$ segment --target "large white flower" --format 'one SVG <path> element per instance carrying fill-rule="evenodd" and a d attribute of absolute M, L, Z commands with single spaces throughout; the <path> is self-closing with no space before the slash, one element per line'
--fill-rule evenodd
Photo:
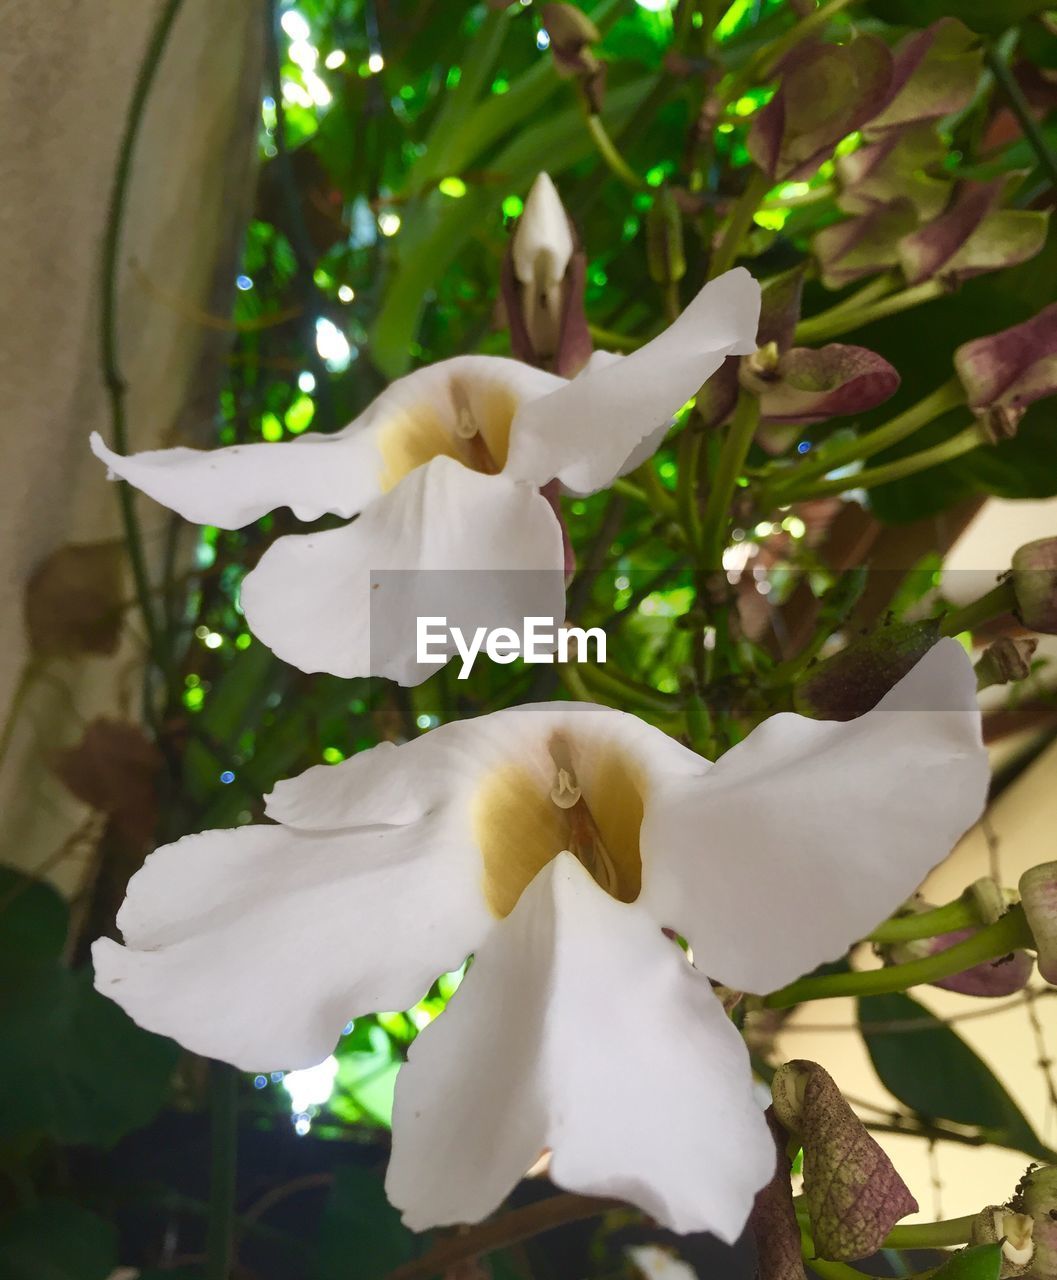
<path fill-rule="evenodd" d="M 713 765 L 625 712 L 583 704 L 535 705 L 446 725 L 402 746 L 381 745 L 336 767 L 317 767 L 275 788 L 267 806 L 276 823 L 191 836 L 155 852 L 133 879 L 118 919 L 126 945 L 102 939 L 93 946 L 97 985 L 142 1025 L 248 1070 L 307 1067 L 327 1057 L 349 1017 L 412 1005 L 440 974 L 475 958 L 451 1005 L 415 1041 L 397 1084 L 388 1193 L 413 1228 L 478 1220 L 492 1212 L 545 1148 L 555 1182 L 572 1190 L 625 1197 L 677 1231 L 708 1229 L 730 1242 L 742 1231 L 755 1194 L 773 1173 L 774 1147 L 754 1096 L 746 1049 L 708 980 L 763 993 L 836 956 L 905 899 L 981 810 L 987 778 L 971 664 L 957 642 L 942 640 L 873 711 L 848 724 L 777 714 Z M 661 926 L 688 938 L 695 969 Z"/>
<path fill-rule="evenodd" d="M 233 530 L 282 505 L 307 522 L 328 513 L 358 519 L 341 529 L 277 539 L 242 585 L 242 603 L 249 627 L 275 654 L 308 672 L 325 671 L 342 676 L 384 675 L 406 684 L 418 683 L 436 669 L 416 662 L 414 614 L 443 614 L 457 627 L 520 626 L 527 615 L 564 619 L 564 552 L 561 522 L 540 489 L 555 480 L 577 493 L 595 492 L 654 450 L 670 418 L 731 355 L 754 351 L 760 288 L 740 267 L 708 284 L 670 327 L 629 357 L 598 353 L 571 382 L 512 360 L 485 356 L 463 356 L 423 368 L 393 383 L 350 425 L 333 435 L 309 434 L 285 443 L 236 446 L 210 451 L 176 448 L 121 457 L 93 434 L 92 449 L 116 474 L 189 520 Z M 384 636 L 371 634 L 372 611 L 391 612 Z M 458 579 L 426 581 L 427 574 L 386 571 L 460 571 Z"/>

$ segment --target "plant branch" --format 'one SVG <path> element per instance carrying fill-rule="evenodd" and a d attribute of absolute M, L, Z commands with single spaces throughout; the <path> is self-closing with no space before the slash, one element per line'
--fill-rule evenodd
<path fill-rule="evenodd" d="M 947 288 L 937 280 L 930 280 L 878 299 L 858 308 L 851 307 L 847 301 L 800 322 L 795 332 L 795 340 L 800 344 L 813 344 L 828 341 L 835 337 L 942 296 L 948 292 Z"/>
<path fill-rule="evenodd" d="M 929 911 L 892 918 L 879 926 L 867 936 L 870 941 L 880 943 L 894 943 L 929 938 L 968 927 L 981 925 L 978 913 L 969 898 L 962 897 Z"/>

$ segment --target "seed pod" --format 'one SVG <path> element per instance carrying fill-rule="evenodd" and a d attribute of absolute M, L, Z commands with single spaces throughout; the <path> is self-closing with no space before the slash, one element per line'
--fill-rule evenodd
<path fill-rule="evenodd" d="M 1047 634 L 1057 634 L 1057 536 L 1034 541 L 1019 548 L 1012 557 L 1012 575 L 1018 615 L 1027 628 Z"/>
<path fill-rule="evenodd" d="M 1039 972 L 1048 983 L 1057 986 L 1057 860 L 1039 865 L 1025 872 L 1020 878 L 1019 889 L 1026 918 L 1033 935 Z"/>

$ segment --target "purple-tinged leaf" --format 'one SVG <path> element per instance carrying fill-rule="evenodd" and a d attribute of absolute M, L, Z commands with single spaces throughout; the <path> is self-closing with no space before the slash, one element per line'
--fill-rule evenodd
<path fill-rule="evenodd" d="M 956 350 L 954 360 L 956 371 L 966 391 L 969 405 L 979 417 L 989 417 L 997 413 L 1007 418 L 1012 429 L 1032 403 L 1057 393 L 1057 302 L 1022 324 L 966 343 Z"/>
<path fill-rule="evenodd" d="M 859 217 L 825 228 L 814 237 L 813 250 L 819 265 L 823 284 L 828 288 L 836 290 L 863 278 L 876 275 L 899 266 L 899 241 L 917 226 L 917 215 L 913 205 L 907 200 L 898 200 L 886 205 L 880 205 Z"/>
<path fill-rule="evenodd" d="M 836 160 L 836 168 L 841 190 L 836 203 L 847 213 L 860 213 L 897 200 L 908 200 L 923 220 L 938 216 L 948 203 L 952 184 L 941 168 L 948 148 L 932 125 L 926 123 L 888 134 Z"/>
<path fill-rule="evenodd" d="M 937 120 L 962 109 L 972 100 L 983 65 L 979 39 L 956 18 L 943 18 L 922 31 L 908 36 L 895 47 L 891 98 L 882 112 L 869 122 L 866 132 L 873 134 L 904 127 L 923 121 Z"/>
<path fill-rule="evenodd" d="M 758 1280 L 807 1280 L 801 1250 L 801 1236 L 793 1203 L 790 1176 L 790 1161 L 787 1153 L 788 1135 L 776 1119 L 773 1106 L 764 1113 L 776 1147 L 777 1163 L 775 1173 L 770 1182 L 757 1194 L 749 1220 L 755 1239 L 758 1264 L 757 1272 Z"/>

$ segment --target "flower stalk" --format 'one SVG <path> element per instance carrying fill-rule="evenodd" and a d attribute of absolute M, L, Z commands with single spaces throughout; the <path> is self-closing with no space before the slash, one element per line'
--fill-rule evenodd
<path fill-rule="evenodd" d="M 1022 908 L 1017 905 L 995 923 L 984 928 L 970 938 L 948 949 L 918 960 L 879 969 L 804 977 L 765 997 L 762 1003 L 765 1008 L 787 1008 L 807 1001 L 848 996 L 861 996 L 902 992 L 912 987 L 955 975 L 977 964 L 988 962 L 1023 947 L 1031 947 L 1033 939 Z"/>
<path fill-rule="evenodd" d="M 934 937 L 946 933 L 980 924 L 980 916 L 971 897 L 966 895 L 937 908 L 915 914 L 895 917 L 885 922 L 867 936 L 870 941 L 878 943 L 894 943 Z"/>
<path fill-rule="evenodd" d="M 970 632 L 990 621 L 1013 611 L 1016 603 L 1012 579 L 1007 578 L 990 591 L 975 601 L 948 613 L 940 620 L 941 633 L 948 636 L 954 636 L 966 631 Z"/>
<path fill-rule="evenodd" d="M 782 505 L 797 501 L 840 495 L 851 490 L 865 490 L 905 478 L 957 458 L 989 442 L 978 422 L 965 428 L 947 440 L 929 448 L 874 468 L 820 482 L 801 489 L 791 489 L 780 492 L 780 501 Z"/>
<path fill-rule="evenodd" d="M 842 304 L 800 322 L 796 331 L 796 339 L 799 343 L 812 344 L 829 341 L 838 336 L 863 327 L 878 320 L 897 314 L 942 296 L 949 290 L 938 280 L 930 280 L 873 301 L 859 308 L 855 308 Z"/>

